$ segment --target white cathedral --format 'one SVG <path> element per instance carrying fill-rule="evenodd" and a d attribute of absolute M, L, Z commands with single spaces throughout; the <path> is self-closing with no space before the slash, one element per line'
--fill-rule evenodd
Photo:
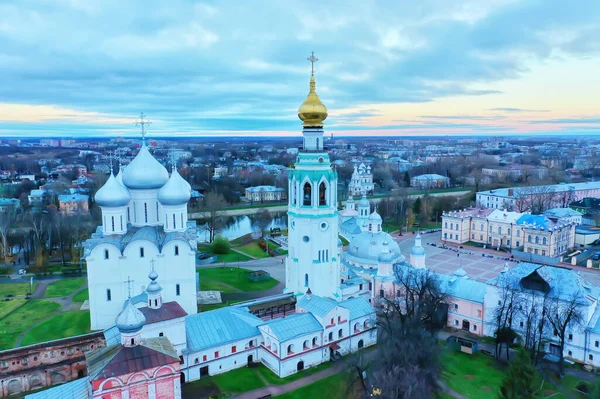
<path fill-rule="evenodd" d="M 286 286 L 282 294 L 249 301 L 215 310 L 198 313 L 197 300 L 198 283 L 195 260 L 197 243 L 195 223 L 187 221 L 187 209 L 191 188 L 173 166 L 171 174 L 153 157 L 143 137 L 140 151 L 132 162 L 108 180 L 94 197 L 102 211 L 102 224 L 85 244 L 92 329 L 104 329 L 108 345 L 126 345 L 131 348 L 155 337 L 167 337 L 180 359 L 183 382 L 243 367 L 252 362 L 262 362 L 278 376 L 286 376 L 376 343 L 375 310 L 364 297 L 344 298 L 341 271 L 342 246 L 338 236 L 337 175 L 323 146 L 323 124 L 328 111 L 317 96 L 313 72 L 308 96 L 297 112 L 303 123 L 303 146 L 289 177 L 289 253 L 286 259 Z M 128 330 L 135 330 L 138 338 L 127 340 Z"/>

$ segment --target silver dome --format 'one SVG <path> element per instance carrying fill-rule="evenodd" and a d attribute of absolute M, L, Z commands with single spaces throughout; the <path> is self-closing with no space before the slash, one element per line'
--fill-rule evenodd
<path fill-rule="evenodd" d="M 162 187 L 169 179 L 169 175 L 167 169 L 156 160 L 150 153 L 146 145 L 142 145 L 140 151 L 130 164 L 127 166 L 123 172 L 123 182 L 126 187 L 130 189 L 156 189 Z"/>
<path fill-rule="evenodd" d="M 102 207 L 119 207 L 127 205 L 131 198 L 130 192 L 126 187 L 119 183 L 113 174 L 111 173 L 109 178 L 105 184 L 101 187 L 95 195 L 95 200 L 98 205 Z"/>
<path fill-rule="evenodd" d="M 381 216 L 376 212 L 378 211 L 374 211 L 369 217 L 370 222 L 371 221 L 375 221 L 379 222 L 383 220 L 382 219 Z"/>
<path fill-rule="evenodd" d="M 117 316 L 116 321 L 116 325 L 119 331 L 123 333 L 134 333 L 140 331 L 143 327 L 146 321 L 144 314 L 133 305 L 133 304 L 130 298 L 124 310 Z"/>
<path fill-rule="evenodd" d="M 152 294 L 157 294 L 161 292 L 162 290 L 161 286 L 160 286 L 156 280 L 158 277 L 157 273 L 153 268 L 151 272 L 150 272 L 148 277 L 149 277 L 151 281 L 146 290 L 147 293 Z"/>
<path fill-rule="evenodd" d="M 174 168 L 170 178 L 159 191 L 157 195 L 158 200 L 164 205 L 180 205 L 185 204 L 190 200 L 191 192 L 189 184 L 181 177 L 176 168 Z"/>
<path fill-rule="evenodd" d="M 421 244 L 421 238 L 420 233 L 418 233 L 415 239 L 415 244 L 412 248 L 410 252 L 411 256 L 412 255 L 418 256 L 425 255 L 425 251 Z"/>
<path fill-rule="evenodd" d="M 396 241 L 387 233 L 381 232 L 373 234 L 368 232 L 363 232 L 354 238 L 349 244 L 347 254 L 359 263 L 362 259 L 367 263 L 377 262 L 381 254 L 388 251 L 392 256 L 392 260 L 395 262 L 401 262 L 405 260 Z"/>
<path fill-rule="evenodd" d="M 367 199 L 365 195 L 364 194 L 359 202 L 358 201 L 358 206 L 361 207 L 370 207 L 370 203 L 368 199 Z"/>

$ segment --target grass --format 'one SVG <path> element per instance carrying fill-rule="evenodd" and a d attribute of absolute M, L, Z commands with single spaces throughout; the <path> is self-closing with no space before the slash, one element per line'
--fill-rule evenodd
<path fill-rule="evenodd" d="M 80 277 L 82 278 L 67 278 L 59 280 L 48 285 L 45 295 L 45 298 L 63 297 L 71 295 L 85 284 L 86 278 Z"/>
<path fill-rule="evenodd" d="M 253 259 L 248 256 L 231 250 L 226 254 L 213 254 L 211 246 L 208 244 L 198 244 L 198 250 L 205 253 L 211 254 L 217 257 L 216 262 L 228 263 L 235 262 L 242 262 L 247 261 Z"/>
<path fill-rule="evenodd" d="M 264 387 L 265 385 L 252 368 L 242 367 L 219 375 L 204 377 L 199 380 L 186 384 L 183 388 L 184 396 L 197 397 L 206 397 L 206 391 L 211 391 L 210 397 L 226 397 L 234 394 L 246 392 Z M 221 392 L 216 395 L 213 389 L 216 387 Z"/>
<path fill-rule="evenodd" d="M 76 294 L 73 296 L 72 301 L 75 302 L 84 302 L 84 301 L 89 299 L 89 291 L 87 288 L 80 291 Z"/>
<path fill-rule="evenodd" d="M 7 316 L 14 311 L 24 305 L 27 301 L 26 299 L 12 299 L 14 300 L 6 301 L 1 301 L 0 304 L 0 320 Z"/>
<path fill-rule="evenodd" d="M 497 367 L 495 359 L 481 353 L 470 355 L 460 352 L 456 352 L 449 349 L 445 349 L 442 355 L 442 360 L 443 370 L 441 378 L 448 386 L 452 390 L 469 398 L 494 399 L 498 397 L 500 387 L 505 373 Z"/>
<path fill-rule="evenodd" d="M 327 397 L 329 399 L 345 399 L 352 396 L 347 393 L 348 385 L 348 377 L 346 373 L 338 373 L 315 382 L 293 391 L 277 396 L 277 398 L 284 399 L 294 399 L 317 398 Z"/>
<path fill-rule="evenodd" d="M 333 362 L 327 362 L 318 365 L 314 367 L 307 369 L 284 378 L 279 378 L 278 376 L 265 366 L 261 364 L 256 370 L 262 375 L 269 384 L 276 385 L 283 385 L 288 383 L 305 377 L 314 374 L 323 370 L 327 369 L 333 365 Z"/>
<path fill-rule="evenodd" d="M 258 241 L 255 241 L 236 247 L 236 249 L 244 253 L 256 258 L 265 258 L 269 256 L 258 244 Z"/>
<path fill-rule="evenodd" d="M 30 292 L 30 287 L 30 283 L 26 282 L 19 282 L 17 283 L 4 283 L 0 284 L 0 297 L 6 297 L 7 295 L 20 296 L 24 296 L 25 294 Z M 36 281 L 33 286 L 33 290 L 34 292 L 37 285 Z"/>
<path fill-rule="evenodd" d="M 67 311 L 56 315 L 46 320 L 32 328 L 24 337 L 21 343 L 23 346 L 42 342 L 81 335 L 90 332 L 90 316 L 89 311 Z"/>
<path fill-rule="evenodd" d="M 17 309 L 0 321 L 0 350 L 6 350 L 14 347 L 17 339 L 26 329 L 37 324 L 43 319 L 54 312 L 60 309 L 60 304 L 51 301 L 37 300 L 29 300 L 26 304 Z"/>
<path fill-rule="evenodd" d="M 219 267 L 217 268 L 202 268 L 198 269 L 200 276 L 201 287 L 220 282 L 230 286 L 246 292 L 263 291 L 272 288 L 278 284 L 278 281 L 272 278 L 264 281 L 254 282 L 247 279 L 247 274 L 250 270 L 232 267 Z"/>
<path fill-rule="evenodd" d="M 222 293 L 234 293 L 238 292 L 238 291 L 218 281 L 207 279 L 200 277 L 200 287 L 201 291 L 219 291 Z"/>

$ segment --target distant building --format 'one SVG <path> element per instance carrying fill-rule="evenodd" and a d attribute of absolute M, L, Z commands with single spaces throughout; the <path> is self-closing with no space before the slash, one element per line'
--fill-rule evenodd
<path fill-rule="evenodd" d="M 555 218 L 560 219 L 567 220 L 578 225 L 582 225 L 582 219 L 583 215 L 582 213 L 570 208 L 554 208 L 544 211 L 543 215 L 549 218 Z"/>
<path fill-rule="evenodd" d="M 504 167 L 488 168 L 482 168 L 482 174 L 502 180 L 517 180 L 521 178 L 526 179 L 531 178 L 542 179 L 546 177 L 548 172 L 547 168 L 538 166 L 528 165 L 512 164 Z"/>
<path fill-rule="evenodd" d="M 285 190 L 274 186 L 257 186 L 246 188 L 245 192 L 245 196 L 247 200 L 253 202 L 276 201 L 280 201 L 286 199 Z"/>
<path fill-rule="evenodd" d="M 600 198 L 595 198 L 587 197 L 573 202 L 569 206 L 574 210 L 579 212 L 584 215 L 582 215 L 582 224 L 589 226 L 600 226 Z"/>
<path fill-rule="evenodd" d="M 215 167 L 214 170 L 212 178 L 213 180 L 217 180 L 225 176 L 227 176 L 228 172 L 228 168 L 226 167 L 222 167 L 218 166 L 220 167 Z"/>
<path fill-rule="evenodd" d="M 30 194 L 28 196 L 29 205 L 34 208 L 44 206 L 46 201 L 47 195 L 46 191 L 41 189 L 33 189 L 35 190 L 31 190 Z"/>
<path fill-rule="evenodd" d="M 89 195 L 73 194 L 67 195 L 58 195 L 59 206 L 60 212 L 67 215 L 82 214 L 87 214 L 89 211 Z"/>
<path fill-rule="evenodd" d="M 348 187 L 349 191 L 349 194 L 353 196 L 358 195 L 360 196 L 365 195 L 370 195 L 374 192 L 373 176 L 370 165 L 366 166 L 362 162 L 358 168 L 355 164 L 354 170 Z"/>
<path fill-rule="evenodd" d="M 21 204 L 19 199 L 9 198 L 0 198 L 0 213 L 3 213 L 11 210 L 15 210 L 20 208 Z"/>
<path fill-rule="evenodd" d="M 422 175 L 416 176 L 411 179 L 411 186 L 417 188 L 421 189 L 444 188 L 448 187 L 450 183 L 450 179 L 448 177 L 437 174 L 426 174 Z"/>

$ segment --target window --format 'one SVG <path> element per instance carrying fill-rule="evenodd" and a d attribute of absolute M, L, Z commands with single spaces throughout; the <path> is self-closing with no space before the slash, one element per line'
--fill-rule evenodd
<path fill-rule="evenodd" d="M 131 345 L 135 345 L 135 341 L 134 338 L 131 338 Z"/>
<path fill-rule="evenodd" d="M 194 363 L 195 364 L 199 364 L 199 358 L 195 358 Z"/>
<path fill-rule="evenodd" d="M 180 284 L 176 284 L 176 296 L 180 296 Z"/>
<path fill-rule="evenodd" d="M 568 335 L 568 340 L 571 341 L 573 340 L 573 335 L 574 334 L 570 333 Z"/>
<path fill-rule="evenodd" d="M 521 321 L 519 323 L 520 328 L 523 328 L 524 327 L 524 323 L 525 322 Z"/>
<path fill-rule="evenodd" d="M 517 247 L 520 247 L 520 241 L 517 241 L 516 244 Z"/>
<path fill-rule="evenodd" d="M 109 259 L 109 251 L 110 250 L 106 249 L 104 251 L 104 259 Z"/>
<path fill-rule="evenodd" d="M 219 357 L 219 353 L 217 350 L 214 354 L 214 357 L 217 358 Z"/>
<path fill-rule="evenodd" d="M 114 233 L 115 227 L 115 223 L 114 216 L 112 216 L 111 219 L 111 224 L 112 230 Z"/>
<path fill-rule="evenodd" d="M 120 219 L 120 229 L 123 230 L 123 217 L 121 214 Z"/>
<path fill-rule="evenodd" d="M 206 362 L 207 360 L 207 355 L 203 355 L 203 362 Z"/>
<path fill-rule="evenodd" d="M 532 236 L 530 235 L 528 235 L 528 240 L 527 238 L 528 242 L 528 243 L 532 243 Z"/>
<path fill-rule="evenodd" d="M 160 332 L 159 335 L 159 337 L 163 337 L 164 336 L 163 332 Z"/>
<path fill-rule="evenodd" d="M 482 224 L 484 223 L 480 224 L 480 231 L 484 231 L 484 224 Z"/>
<path fill-rule="evenodd" d="M 509 235 L 511 235 L 511 230 L 512 229 L 508 228 L 507 233 Z"/>
<path fill-rule="evenodd" d="M 600 341 L 595 341 L 595 346 L 596 348 L 600 347 Z"/>
<path fill-rule="evenodd" d="M 547 238 L 545 237 L 543 237 L 542 242 L 543 245 L 546 245 L 547 243 Z"/>
<path fill-rule="evenodd" d="M 329 341 L 332 341 L 333 339 L 333 332 L 330 332 L 328 336 Z"/>
<path fill-rule="evenodd" d="M 174 250 L 175 257 L 176 256 L 180 255 L 179 254 L 179 249 L 178 245 L 175 245 Z"/>
<path fill-rule="evenodd" d="M 338 323 L 341 323 L 341 316 L 338 316 Z"/>
<path fill-rule="evenodd" d="M 183 213 L 180 214 L 181 224 L 181 228 L 185 227 L 184 226 L 183 217 Z"/>
<path fill-rule="evenodd" d="M 459 321 L 458 320 L 454 320 L 454 324 L 455 326 L 459 326 Z"/>
<path fill-rule="evenodd" d="M 312 204 L 312 199 L 311 186 L 309 182 L 304 183 L 303 194 L 303 206 L 311 206 Z"/>
<path fill-rule="evenodd" d="M 508 239 L 507 242 L 507 246 L 510 246 L 510 239 Z"/>
<path fill-rule="evenodd" d="M 454 304 L 454 310 L 457 311 L 458 309 L 458 304 Z"/>
<path fill-rule="evenodd" d="M 305 274 L 305 287 L 306 287 L 310 286 L 308 285 L 309 283 L 309 279 L 308 274 Z"/>
<path fill-rule="evenodd" d="M 145 257 L 144 256 L 144 247 L 140 247 L 139 252 L 140 259 L 141 258 Z"/>
<path fill-rule="evenodd" d="M 594 361 L 592 360 L 594 359 L 592 354 L 589 354 L 588 358 L 590 361 Z"/>
<path fill-rule="evenodd" d="M 482 316 L 482 310 L 478 309 L 480 310 L 477 310 L 477 316 L 480 317 Z"/>
<path fill-rule="evenodd" d="M 473 327 L 473 331 L 477 331 L 477 325 L 474 324 Z"/>
<path fill-rule="evenodd" d="M 453 230 L 454 229 L 454 225 L 452 222 L 450 225 L 450 230 Z"/>
<path fill-rule="evenodd" d="M 447 229 L 448 228 L 448 224 L 449 223 L 445 222 L 445 226 L 443 226 Z"/>
<path fill-rule="evenodd" d="M 517 230 L 517 234 L 516 232 L 517 237 L 520 237 L 520 230 Z"/>
<path fill-rule="evenodd" d="M 171 215 L 173 216 L 173 227 L 174 229 L 178 228 L 176 226 L 176 218 L 175 214 Z"/>
<path fill-rule="evenodd" d="M 500 225 L 498 228 L 498 234 L 502 234 L 502 229 Z"/>
<path fill-rule="evenodd" d="M 339 329 L 338 334 L 338 338 L 342 338 L 343 336 L 343 330 L 341 329 Z"/>
<path fill-rule="evenodd" d="M 384 289 L 380 289 L 380 298 L 384 298 L 384 293 L 385 295 Z"/>
<path fill-rule="evenodd" d="M 107 301 L 111 301 L 112 297 L 111 296 L 111 291 L 112 290 L 108 289 L 106 291 L 106 299 Z"/>
<path fill-rule="evenodd" d="M 539 236 L 536 236 L 535 239 L 535 244 L 539 244 Z"/>
<path fill-rule="evenodd" d="M 236 353 L 237 349 L 236 346 L 232 346 L 231 352 L 234 353 Z"/>
<path fill-rule="evenodd" d="M 330 325 L 334 325 L 334 320 L 335 319 L 331 318 Z"/>
<path fill-rule="evenodd" d="M 325 182 L 321 182 L 319 186 L 319 206 L 326 206 L 327 204 L 326 194 L 327 190 Z"/>
<path fill-rule="evenodd" d="M 568 352 L 568 356 L 571 357 L 572 355 L 572 351 L 569 350 Z"/>
<path fill-rule="evenodd" d="M 145 223 L 148 223 L 148 216 L 147 203 L 144 203 L 144 211 L 145 219 Z"/>

